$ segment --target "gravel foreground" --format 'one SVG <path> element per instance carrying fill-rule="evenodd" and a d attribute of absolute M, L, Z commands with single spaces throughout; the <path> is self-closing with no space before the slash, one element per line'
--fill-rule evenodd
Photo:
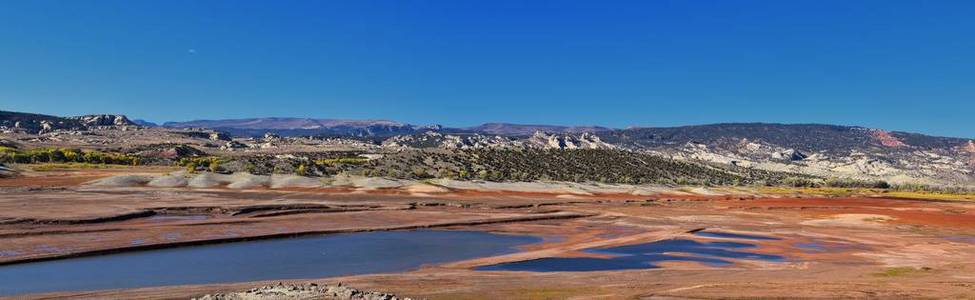
<path fill-rule="evenodd" d="M 340 283 L 336 285 L 330 285 L 326 284 L 320 285 L 315 283 L 305 284 L 290 284 L 278 283 L 278 284 L 261 287 L 242 292 L 214 294 L 210 294 L 197 298 L 192 298 L 195 300 L 259 300 L 296 299 L 344 300 L 413 300 L 410 298 L 403 298 L 390 294 L 378 292 L 364 291 L 345 286 Z"/>

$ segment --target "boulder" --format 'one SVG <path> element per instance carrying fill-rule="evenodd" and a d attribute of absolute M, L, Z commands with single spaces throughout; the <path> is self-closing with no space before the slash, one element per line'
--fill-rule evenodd
<path fill-rule="evenodd" d="M 793 161 L 798 161 L 806 159 L 808 156 L 805 154 L 797 150 L 793 149 L 789 149 L 784 152 L 786 158 Z"/>
<path fill-rule="evenodd" d="M 229 141 L 224 144 L 224 145 L 220 146 L 221 151 L 222 150 L 231 151 L 238 149 L 247 148 L 247 146 L 241 143 L 234 141 Z"/>
<path fill-rule="evenodd" d="M 3 164 L 0 164 L 0 178 L 8 178 L 16 176 L 18 173 L 17 171 L 12 169 L 8 167 Z"/>
<path fill-rule="evenodd" d="M 19 148 L 19 145 L 12 141 L 7 140 L 3 139 L 0 139 L 0 147 L 17 148 Z"/>
<path fill-rule="evenodd" d="M 209 135 L 209 139 L 213 141 L 230 141 L 231 137 L 227 134 L 222 132 L 211 132 Z"/>

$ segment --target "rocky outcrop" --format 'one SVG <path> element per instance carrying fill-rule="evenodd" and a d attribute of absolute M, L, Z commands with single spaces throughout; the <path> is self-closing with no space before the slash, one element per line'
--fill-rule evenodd
<path fill-rule="evenodd" d="M 0 178 L 7 178 L 16 176 L 19 173 L 14 170 L 1 163 L 0 164 Z"/>
<path fill-rule="evenodd" d="M 3 111 L 0 111 L 0 130 L 14 132 L 23 132 L 37 134 L 48 133 L 61 130 L 66 131 L 89 130 L 95 128 L 118 128 L 125 129 L 129 127 L 137 127 L 137 124 L 131 121 L 124 115 L 89 115 L 73 117 L 62 117 L 46 115 Z"/>
<path fill-rule="evenodd" d="M 787 149 L 787 150 L 779 152 L 774 153 L 773 156 L 774 159 L 784 160 L 791 161 L 800 161 L 805 159 L 809 156 L 799 151 L 794 149 Z"/>
<path fill-rule="evenodd" d="M 243 292 L 214 294 L 206 295 L 192 299 L 199 300 L 269 300 L 302 299 L 341 300 L 412 300 L 409 298 L 405 298 L 386 293 L 359 290 L 339 284 L 335 285 L 319 285 L 314 283 L 308 284 L 287 284 L 279 283 L 276 285 L 272 285 L 256 288 Z"/>
<path fill-rule="evenodd" d="M 479 134 L 453 135 L 430 131 L 422 134 L 395 136 L 385 140 L 383 146 L 389 148 L 431 148 L 454 149 L 522 149 L 526 148 L 539 149 L 615 149 L 615 146 L 604 142 L 596 135 L 588 132 L 579 134 L 557 134 L 538 131 L 529 138 L 519 139 L 497 135 L 491 136 Z"/>
<path fill-rule="evenodd" d="M 175 159 L 189 157 L 205 156 L 206 153 L 191 146 L 179 144 L 157 144 L 153 145 L 147 145 L 134 149 L 135 154 L 141 157 L 156 158 Z"/>
<path fill-rule="evenodd" d="M 225 144 L 220 146 L 221 151 L 222 150 L 229 151 L 233 151 L 239 149 L 247 148 L 248 146 L 244 144 L 240 143 L 236 141 L 229 141 L 225 143 Z"/>
<path fill-rule="evenodd" d="M 567 134 L 552 134 L 540 131 L 536 131 L 532 136 L 525 141 L 525 144 L 530 147 L 549 149 L 611 149 L 616 148 L 615 146 L 604 142 L 596 135 L 588 132 L 577 135 Z"/>
<path fill-rule="evenodd" d="M 14 148 L 18 148 L 18 144 L 12 141 L 7 140 L 3 139 L 0 139 L 0 147 Z"/>
<path fill-rule="evenodd" d="M 18 132 L 35 133 L 33 134 L 48 132 L 58 129 L 67 129 L 76 130 L 85 129 L 85 126 L 76 120 L 46 115 L 14 112 L 4 111 L 0 111 L 0 129 L 4 132 Z"/>
<path fill-rule="evenodd" d="M 889 147 L 903 147 L 907 145 L 897 138 L 893 136 L 890 132 L 884 130 L 876 129 L 872 129 L 870 132 L 871 136 L 878 141 L 881 145 Z"/>
<path fill-rule="evenodd" d="M 454 135 L 444 134 L 433 131 L 429 131 L 419 134 L 394 136 L 383 141 L 382 146 L 386 148 L 400 149 L 407 148 L 430 148 L 453 149 L 473 149 L 496 148 L 507 148 L 520 147 L 522 144 L 512 139 L 500 136 L 487 136 L 478 134 L 466 135 Z"/>
<path fill-rule="evenodd" d="M 214 141 L 230 141 L 231 137 L 227 134 L 222 132 L 210 132 L 209 135 L 209 140 Z"/>
<path fill-rule="evenodd" d="M 82 125 L 90 127 L 107 126 L 137 126 L 136 122 L 133 122 L 123 115 L 100 114 L 98 115 L 87 115 L 65 118 L 79 121 Z"/>
<path fill-rule="evenodd" d="M 967 145 L 963 147 L 963 151 L 970 153 L 971 156 L 969 160 L 969 165 L 975 167 L 975 141 L 969 140 L 971 141 L 968 141 Z"/>

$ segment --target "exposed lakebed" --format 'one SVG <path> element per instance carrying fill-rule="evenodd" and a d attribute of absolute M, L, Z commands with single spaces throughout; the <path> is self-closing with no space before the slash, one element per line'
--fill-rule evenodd
<path fill-rule="evenodd" d="M 11 295 L 46 292 L 127 288 L 171 285 L 253 281 L 279 279 L 316 278 L 347 275 L 404 271 L 414 269 L 426 264 L 434 264 L 516 252 L 518 246 L 541 242 L 541 237 L 502 235 L 472 231 L 447 231 L 419 230 L 412 231 L 372 232 L 244 242 L 133 252 L 4 266 L 0 266 L 0 295 Z"/>
<path fill-rule="evenodd" d="M 751 251 L 758 247 L 756 244 L 734 241 L 700 241 L 689 239 L 671 239 L 647 243 L 604 248 L 587 249 L 583 252 L 611 256 L 607 258 L 585 257 L 551 257 L 479 267 L 479 270 L 527 271 L 542 272 L 579 271 L 603 271 L 658 268 L 657 263 L 671 261 L 693 262 L 713 266 L 733 265 L 733 259 L 754 260 L 773 262 L 780 262 L 785 260 L 784 256 L 758 253 Z M 778 238 L 761 236 L 714 232 L 699 232 L 694 234 L 701 237 L 753 240 L 778 240 Z"/>

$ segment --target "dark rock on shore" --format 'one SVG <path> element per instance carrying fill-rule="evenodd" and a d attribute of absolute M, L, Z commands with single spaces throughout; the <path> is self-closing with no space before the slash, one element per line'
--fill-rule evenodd
<path fill-rule="evenodd" d="M 1 163 L 0 164 L 0 178 L 8 178 L 17 176 L 19 172 Z"/>
<path fill-rule="evenodd" d="M 309 284 L 288 284 L 278 283 L 278 284 L 261 287 L 242 292 L 231 293 L 211 294 L 206 295 L 193 299 L 202 300 L 249 300 L 310 299 L 333 300 L 412 300 L 409 298 L 403 298 L 390 294 L 378 292 L 364 291 L 341 285 L 343 284 L 331 285 L 321 285 L 313 283 Z"/>

